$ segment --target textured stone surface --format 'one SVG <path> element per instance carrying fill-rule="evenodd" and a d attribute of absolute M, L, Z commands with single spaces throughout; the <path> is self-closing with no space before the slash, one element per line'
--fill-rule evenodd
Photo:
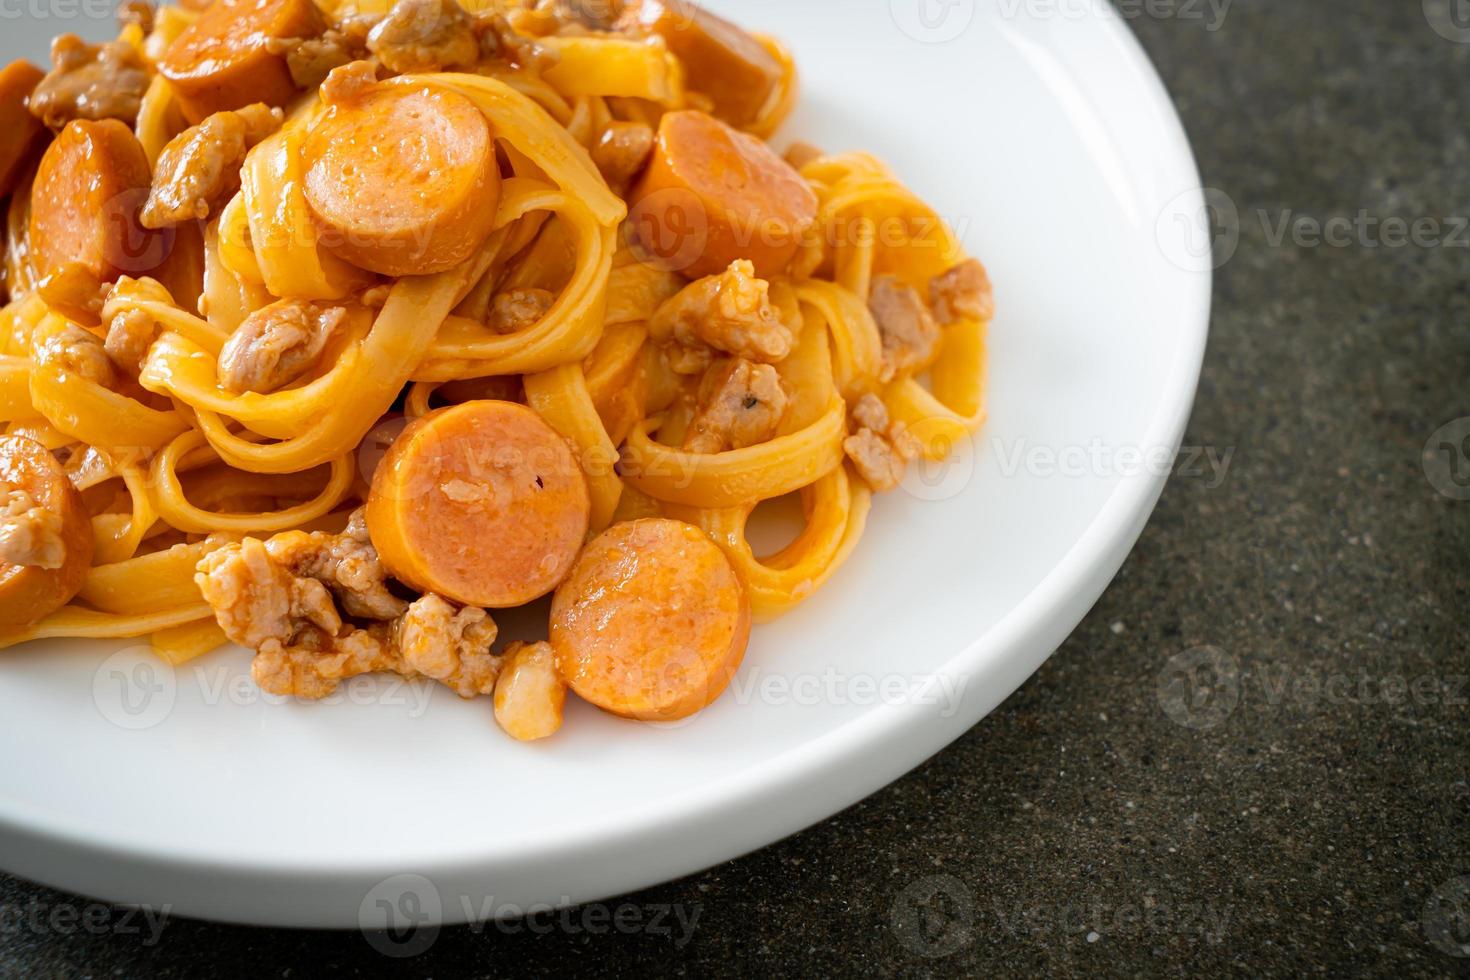
<path fill-rule="evenodd" d="M 1337 974 L 1443 975 L 1467 968 L 1426 936 L 1425 902 L 1470 868 L 1466 630 L 1470 506 L 1435 492 L 1421 462 L 1426 441 L 1440 424 L 1470 413 L 1470 246 L 1465 230 L 1444 220 L 1467 212 L 1465 105 L 1470 49 L 1432 31 L 1419 0 L 1235 0 L 1215 31 L 1209 6 L 1180 0 L 1132 22 L 1178 101 L 1208 184 L 1227 193 L 1240 214 L 1240 245 L 1218 274 L 1212 338 L 1188 444 L 1235 452 L 1224 483 L 1177 476 L 1119 578 L 1060 652 L 999 711 L 922 768 L 835 819 L 748 858 L 625 899 L 635 908 L 674 904 L 699 917 L 689 942 L 670 916 L 671 935 L 448 930 L 406 970 L 420 976 L 675 972 L 936 974 Z M 262 931 L 173 921 L 153 946 L 114 914 L 100 935 L 65 934 L 45 917 L 79 900 L 0 878 L 0 974 L 16 976 L 369 976 L 387 964 L 361 936 Z M 1371 217 L 1440 220 L 1439 245 L 1314 245 L 1300 235 L 1274 240 L 1281 218 L 1353 216 L 1365 208 Z M 1170 700 L 1171 658 L 1207 644 L 1225 673 L 1210 703 Z"/>

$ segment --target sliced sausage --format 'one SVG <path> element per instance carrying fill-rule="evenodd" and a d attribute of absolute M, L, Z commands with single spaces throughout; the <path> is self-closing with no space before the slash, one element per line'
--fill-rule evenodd
<path fill-rule="evenodd" d="M 749 638 L 751 618 L 745 591 L 723 552 L 695 527 L 675 520 L 648 518 L 615 525 L 588 543 L 567 580 L 558 589 L 552 604 L 550 634 L 560 674 L 578 695 L 610 713 L 645 720 L 675 720 L 705 708 L 723 692 L 741 663 Z"/>
<path fill-rule="evenodd" d="M 685 0 L 643 0 L 624 12 L 622 26 L 661 36 L 686 69 L 688 86 L 711 98 L 717 116 L 740 128 L 756 122 L 782 81 L 782 66 L 758 40 L 736 25 L 703 10 Z"/>
<path fill-rule="evenodd" d="M 114 280 L 121 274 L 139 276 L 155 268 L 167 253 L 169 237 L 143 228 L 137 215 L 147 196 L 152 176 L 144 150 L 132 131 L 122 121 L 110 120 L 75 120 L 68 124 L 51 144 L 40 161 L 32 191 L 29 233 L 35 270 L 43 278 L 74 262 L 100 282 Z"/>
<path fill-rule="evenodd" d="M 26 100 L 45 74 L 40 69 L 26 60 L 15 60 L 0 70 L 0 197 L 11 195 L 19 180 L 24 166 L 44 127 L 40 120 L 28 111 Z"/>
<path fill-rule="evenodd" d="M 735 130 L 704 112 L 686 110 L 667 114 L 661 119 L 654 155 L 631 197 L 631 227 L 640 245 L 667 266 L 694 279 L 715 274 L 737 259 L 749 259 L 762 279 L 784 272 L 816 217 L 818 200 L 806 181 L 761 140 Z"/>
<path fill-rule="evenodd" d="M 567 575 L 589 530 L 590 496 L 587 481 L 569 444 L 530 408 L 506 401 L 476 401 L 431 412 L 405 427 L 374 473 L 366 514 L 370 536 L 384 564 L 395 578 L 421 591 L 436 592 L 461 603 L 486 608 L 518 607 L 553 590 Z"/>
<path fill-rule="evenodd" d="M 284 39 L 317 37 L 327 29 L 326 19 L 313 0 L 216 0 L 171 44 L 157 68 L 171 84 L 188 122 L 195 125 L 216 111 L 236 109 L 258 101 L 279 107 L 291 100 L 297 92 L 281 43 Z"/>
<path fill-rule="evenodd" d="M 35 622 L 66 604 L 80 590 L 91 563 L 94 543 L 90 518 L 80 495 L 57 460 L 41 444 L 19 436 L 0 436 L 0 626 L 23 626 Z"/>
<path fill-rule="evenodd" d="M 306 141 L 304 191 L 309 206 L 323 233 L 322 244 L 352 264 L 389 276 L 421 275 L 444 271 L 465 260 L 487 238 L 496 216 L 500 179 L 490 127 L 482 112 L 464 96 L 443 90 L 400 86 L 372 86 L 360 95 L 335 104 Z"/>

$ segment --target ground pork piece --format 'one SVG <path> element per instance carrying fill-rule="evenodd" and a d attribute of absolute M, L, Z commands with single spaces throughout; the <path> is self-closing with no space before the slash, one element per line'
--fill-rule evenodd
<path fill-rule="evenodd" d="M 318 700 L 331 694 L 343 680 L 371 672 L 394 672 L 410 680 L 422 676 L 441 682 L 465 698 L 493 694 L 501 671 L 502 658 L 491 655 L 490 648 L 496 635 L 496 626 L 484 610 L 473 607 L 458 609 L 437 595 L 429 594 L 416 601 L 402 616 L 392 622 L 371 624 L 365 628 L 350 627 L 336 635 L 310 629 L 293 641 L 270 638 L 260 645 L 252 665 L 252 677 L 263 692 Z"/>
<path fill-rule="evenodd" d="M 354 100 L 366 89 L 377 83 L 377 67 L 372 61 L 358 60 L 331 70 L 320 86 L 320 97 L 327 104 L 339 104 Z"/>
<path fill-rule="evenodd" d="M 66 261 L 50 271 L 36 286 L 48 306 L 72 320 L 89 324 L 97 322 L 111 284 L 102 281 L 94 271 L 80 261 Z"/>
<path fill-rule="evenodd" d="M 445 684 L 465 699 L 493 693 L 503 660 L 491 654 L 490 650 L 498 632 L 497 626 L 485 610 L 475 607 L 457 608 L 437 594 L 427 594 L 414 602 L 398 621 L 397 645 L 406 669 Z"/>
<path fill-rule="evenodd" d="M 521 742 L 548 737 L 561 728 L 567 685 L 556 669 L 553 649 L 547 641 L 530 644 L 516 642 L 508 645 L 503 656 L 504 666 L 494 692 L 494 709 L 497 722 L 505 732 Z"/>
<path fill-rule="evenodd" d="M 329 30 L 319 37 L 276 39 L 267 42 L 267 49 L 277 53 L 285 53 L 287 66 L 294 84 L 301 89 L 306 90 L 319 87 L 333 70 L 363 58 L 363 51 L 354 50 L 342 36 L 333 30 Z"/>
<path fill-rule="evenodd" d="M 654 131 L 646 124 L 635 122 L 613 121 L 603 130 L 591 153 L 593 161 L 611 189 L 620 195 L 626 192 L 633 180 L 643 169 L 653 152 L 655 141 Z"/>
<path fill-rule="evenodd" d="M 28 103 L 31 112 L 51 128 L 59 129 L 73 119 L 97 120 L 115 118 L 133 125 L 150 80 L 141 56 L 131 45 L 118 41 L 95 45 L 87 44 L 74 34 L 62 34 L 53 41 L 51 51 L 52 69 L 35 88 Z"/>
<path fill-rule="evenodd" d="M 387 587 L 388 574 L 371 542 L 366 526 L 364 511 L 360 509 L 352 515 L 343 534 L 289 531 L 274 536 L 265 544 L 271 559 L 294 575 L 315 579 L 326 585 L 338 599 L 344 612 L 353 617 L 386 621 L 401 615 L 409 604 L 391 593 Z"/>
<path fill-rule="evenodd" d="M 36 351 L 36 359 L 50 363 L 59 363 L 63 370 L 108 388 L 116 382 L 115 372 L 101 340 L 93 333 L 74 324 L 69 323 L 48 335 Z"/>
<path fill-rule="evenodd" d="M 616 23 L 624 5 L 622 0 L 538 0 L 535 11 L 550 15 L 559 25 L 597 31 L 611 31 Z"/>
<path fill-rule="evenodd" d="M 369 55 L 367 40 L 369 33 L 383 18 L 378 14 L 357 14 L 348 16 L 319 36 L 309 37 L 271 38 L 266 41 L 266 51 L 284 57 L 295 86 L 304 90 L 318 87 L 334 69 L 353 62 L 366 59 Z"/>
<path fill-rule="evenodd" d="M 717 358 L 715 352 L 705 346 L 690 347 L 675 343 L 663 347 L 662 353 L 669 367 L 675 374 L 687 376 L 702 375 L 708 371 Z"/>
<path fill-rule="evenodd" d="M 994 316 L 994 301 L 991 283 L 984 265 L 977 260 L 969 259 L 930 279 L 929 285 L 930 301 L 936 320 L 945 326 L 961 320 L 989 321 Z"/>
<path fill-rule="evenodd" d="M 555 303 L 556 295 L 544 289 L 534 288 L 516 288 L 497 293 L 492 300 L 488 316 L 488 325 L 498 333 L 506 334 L 518 332 L 541 320 Z"/>
<path fill-rule="evenodd" d="M 206 602 L 213 608 L 219 626 L 231 640 L 245 647 L 258 648 L 269 640 L 288 644 L 310 626 L 334 635 L 343 625 L 326 587 L 320 581 L 296 576 L 269 555 L 265 544 L 252 537 L 214 551 L 200 561 L 194 578 Z"/>
<path fill-rule="evenodd" d="M 512 66 L 535 72 L 541 72 L 555 65 L 559 59 L 559 54 L 534 40 L 521 34 L 514 29 L 504 15 L 494 12 L 478 14 L 475 20 L 475 29 L 479 39 L 479 56 L 482 61 L 504 61 Z"/>
<path fill-rule="evenodd" d="M 346 309 L 302 300 L 280 300 L 255 311 L 246 318 L 225 343 L 219 358 L 219 382 L 228 391 L 238 393 L 248 391 L 263 393 L 273 392 L 298 379 L 314 366 L 324 347 L 346 317 Z"/>
<path fill-rule="evenodd" d="M 139 373 L 147 353 L 158 334 L 158 326 L 155 320 L 140 309 L 133 308 L 116 313 L 108 323 L 104 349 L 114 364 L 135 376 Z"/>
<path fill-rule="evenodd" d="M 775 363 L 785 359 L 793 346 L 793 331 L 783 323 L 769 298 L 769 282 L 755 277 L 753 264 L 747 260 L 735 260 L 725 272 L 698 280 L 661 305 L 649 321 L 650 335 L 663 342 L 690 348 L 711 348 L 759 363 Z"/>
<path fill-rule="evenodd" d="M 27 490 L 0 484 L 0 563 L 18 566 L 57 569 L 62 567 L 65 561 L 65 544 L 63 534 L 63 521 L 61 515 L 38 504 Z"/>
<path fill-rule="evenodd" d="M 126 27 L 131 24 L 137 24 L 145 36 L 152 31 L 154 23 L 154 10 L 151 4 L 145 0 L 126 0 L 118 6 L 117 16 L 120 27 Z"/>
<path fill-rule="evenodd" d="M 201 561 L 196 580 L 227 634 L 240 644 L 257 648 L 267 638 L 290 644 L 309 625 L 334 636 L 343 627 L 337 604 L 348 616 L 387 622 L 405 613 L 409 604 L 388 591 L 387 576 L 367 531 L 362 509 L 357 510 L 342 533 L 286 531 L 263 542 L 253 539 L 222 547 Z"/>
<path fill-rule="evenodd" d="M 264 542 L 252 538 L 224 545 L 200 561 L 195 580 L 228 638 L 258 651 L 251 670 L 258 687 L 269 693 L 316 699 L 330 695 L 342 680 L 365 673 L 391 670 L 408 678 L 423 676 L 440 682 L 466 698 L 493 693 L 502 661 L 490 653 L 498 627 L 483 608 L 458 607 L 431 593 L 410 603 L 388 592 L 384 570 L 368 535 L 362 509 L 353 514 L 343 534 L 283 532 Z M 357 620 L 376 620 L 362 627 L 343 619 L 342 612 Z"/>
<path fill-rule="evenodd" d="M 217 213 L 241 185 L 240 172 L 248 150 L 279 128 L 284 118 L 282 110 L 259 103 L 237 110 L 216 112 L 173 138 L 162 150 L 156 165 L 152 187 L 139 217 L 145 227 L 159 229 L 192 220 L 204 220 Z"/>
<path fill-rule="evenodd" d="M 886 406 L 878 396 L 870 393 L 860 398 L 850 411 L 850 418 L 857 428 L 867 428 L 879 433 L 885 433 L 890 426 L 890 417 Z"/>
<path fill-rule="evenodd" d="M 869 299 L 869 308 L 878 326 L 882 340 L 883 364 L 880 380 L 886 382 L 901 374 L 922 370 L 931 362 L 941 335 L 939 326 L 921 296 L 916 290 L 892 276 L 880 276 L 873 281 Z"/>
<path fill-rule="evenodd" d="M 453 0 L 398 0 L 386 18 L 373 28 L 367 39 L 367 47 L 389 70 L 397 73 L 434 72 L 450 68 L 471 66 L 480 59 L 480 43 L 475 32 L 475 21 Z"/>
<path fill-rule="evenodd" d="M 876 492 L 887 492 L 897 487 L 902 480 L 908 465 L 919 454 L 920 446 L 903 422 L 891 421 L 885 405 L 876 395 L 868 394 L 862 397 L 851 411 L 851 420 L 857 431 L 844 441 L 844 450 L 864 481 Z"/>
<path fill-rule="evenodd" d="M 364 674 L 385 671 L 397 671 L 402 663 L 392 639 L 391 624 L 376 624 L 366 629 L 350 629 L 340 637 L 310 630 L 294 643 L 272 638 L 259 645 L 251 666 L 252 679 L 263 692 L 270 694 L 316 700 L 330 696 L 343 680 Z"/>
<path fill-rule="evenodd" d="M 764 442 L 775 433 L 785 412 L 788 397 L 776 369 L 769 364 L 755 364 L 742 358 L 730 358 L 711 366 L 701 383 L 698 408 L 692 420 L 683 445 L 684 450 L 696 453 L 716 453 L 731 449 L 738 449 Z"/>
<path fill-rule="evenodd" d="M 844 440 L 844 452 L 853 463 L 862 479 L 876 492 L 890 491 L 899 485 L 906 471 L 907 461 L 901 458 L 881 435 L 869 429 L 862 429 Z"/>

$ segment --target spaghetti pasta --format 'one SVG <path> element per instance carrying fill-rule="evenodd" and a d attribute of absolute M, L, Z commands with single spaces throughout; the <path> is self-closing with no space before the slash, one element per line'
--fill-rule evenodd
<path fill-rule="evenodd" d="M 797 172 L 764 144 L 792 110 L 800 86 L 790 50 L 698 11 L 676 36 L 657 0 L 626 0 L 616 16 L 525 0 L 349 0 L 301 9 L 299 0 L 261 0 L 291 6 L 293 23 L 323 23 L 319 37 L 281 39 L 221 68 L 181 62 L 219 17 L 164 7 L 145 36 L 134 23 L 123 34 L 148 71 L 129 123 L 155 177 L 150 193 L 188 202 L 197 216 L 162 230 L 169 247 L 151 261 L 123 259 L 138 243 L 107 238 L 131 226 L 32 195 L 33 160 L 9 203 L 5 305 L 0 311 L 0 432 L 37 442 L 63 466 L 91 518 L 92 566 L 69 601 L 5 616 L 0 647 L 36 639 L 148 636 L 164 661 L 180 665 L 232 639 L 258 648 L 254 677 L 267 689 L 317 698 L 357 668 L 430 676 L 468 696 L 493 690 L 500 663 L 488 614 L 444 599 L 479 576 L 546 573 L 545 539 L 596 540 L 578 559 L 578 580 L 602 581 L 618 549 L 642 540 L 671 556 L 689 540 L 657 522 L 682 521 L 734 570 L 718 595 L 681 582 L 679 602 L 707 600 L 737 630 L 788 612 L 828 581 L 859 546 L 875 492 L 893 488 L 912 458 L 941 459 L 983 423 L 989 280 L 938 215 L 869 154 L 807 155 Z M 410 109 L 373 118 L 373 131 L 409 147 L 401 173 L 332 196 L 353 221 L 326 220 L 307 187 L 325 125 L 345 134 L 388 95 Z M 245 91 L 257 61 L 274 81 L 291 76 L 296 93 L 234 168 L 205 125 L 189 127 L 176 80 L 188 74 L 194 118 L 209 70 L 233 72 L 209 99 Z M 45 563 L 47 518 L 0 463 L 0 602 L 7 573 Z M 29 249 L 36 215 L 89 241 L 105 237 L 109 281 L 54 278 Z M 758 555 L 746 532 L 762 502 L 798 496 L 806 524 L 784 549 Z M 704 706 L 740 660 L 744 637 L 700 636 L 711 670 L 710 689 L 661 691 L 657 704 Z M 486 177 L 463 136 L 433 116 L 443 98 L 480 114 L 493 142 Z M 374 513 L 392 513 L 404 538 L 433 550 L 396 577 L 397 552 L 374 548 Z M 496 189 L 462 228 L 442 201 L 463 190 L 461 172 Z M 350 183 L 379 150 L 347 139 L 331 146 L 336 178 Z M 405 75 L 390 22 L 402 16 L 430 24 Z M 395 277 L 364 268 L 351 228 L 374 228 L 373 249 L 400 249 L 378 268 L 419 270 Z M 477 412 L 445 425 L 439 412 L 485 397 L 520 402 L 532 412 Z M 621 635 L 612 623 L 599 639 L 568 618 L 579 664 Z M 650 693 L 598 688 L 599 706 L 628 715 Z M 415 434 L 374 474 L 398 415 Z M 496 540 L 476 540 L 477 515 L 505 512 Z M 521 653 L 515 664 L 571 663 L 553 634 L 555 654 Z M 422 495 L 403 505 L 360 507 L 385 493 Z M 553 447 L 576 458 L 572 471 L 536 455 Z M 192 145 L 196 155 L 165 171 L 159 159 Z M 665 577 L 640 571 L 626 580 L 648 589 Z M 556 725 L 502 722 L 510 730 L 546 733 Z M 469 248 L 441 263 L 441 240 Z M 514 444 L 515 459 L 477 453 Z"/>

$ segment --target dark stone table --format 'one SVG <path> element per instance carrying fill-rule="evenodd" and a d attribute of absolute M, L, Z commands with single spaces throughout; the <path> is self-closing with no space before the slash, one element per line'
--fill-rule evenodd
<path fill-rule="evenodd" d="M 839 817 L 747 858 L 565 918 L 507 928 L 447 929 L 421 957 L 390 963 L 359 934 L 291 933 L 171 921 L 153 942 L 146 923 L 14 879 L 0 879 L 0 974 L 13 977 L 368 976 L 389 966 L 427 977 L 593 973 L 1024 974 L 1466 974 L 1470 949 L 1469 617 L 1470 483 L 1470 424 L 1435 431 L 1470 412 L 1470 139 L 1465 134 L 1470 75 L 1470 1 L 1457 0 L 1234 0 L 1214 0 L 1131 0 L 1120 5 L 1162 72 L 1193 139 L 1206 184 L 1227 194 L 1238 215 L 1239 245 L 1218 273 L 1211 343 L 1187 444 L 1233 455 L 1222 482 L 1193 470 L 1177 474 L 1122 573 L 1067 644 L 1004 706 L 928 764 Z M 1211 696 L 1185 700 L 1177 681 L 1190 670 Z"/>

